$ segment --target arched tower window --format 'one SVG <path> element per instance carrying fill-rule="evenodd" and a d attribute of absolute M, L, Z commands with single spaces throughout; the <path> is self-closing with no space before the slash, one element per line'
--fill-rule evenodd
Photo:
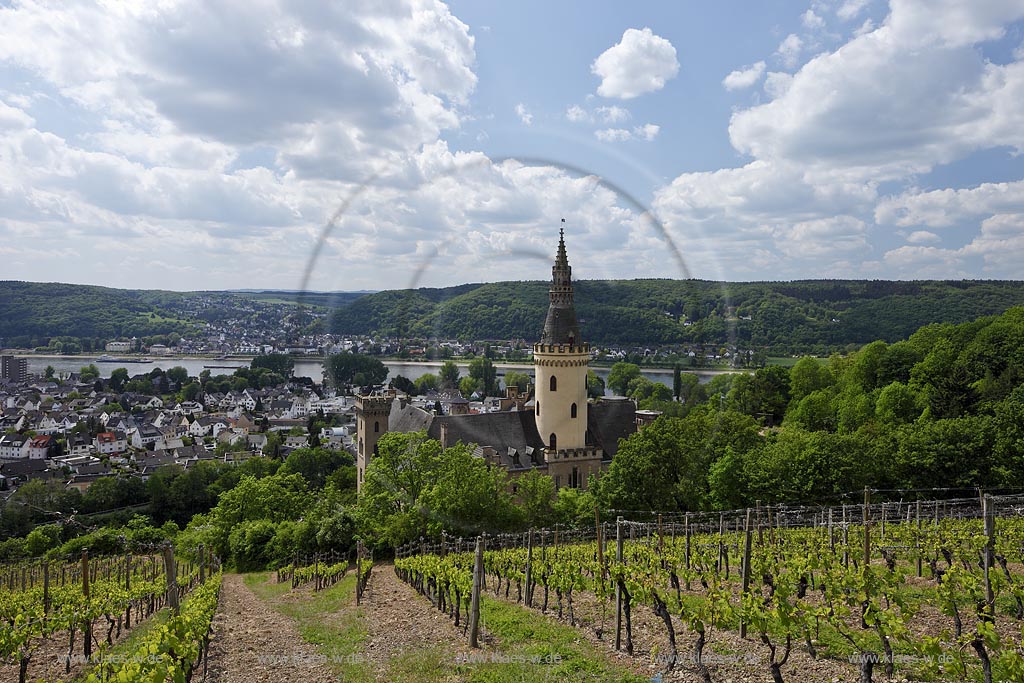
<path fill-rule="evenodd" d="M 576 420 L 578 411 L 577 407 L 577 403 L 573 403 L 571 406 L 571 418 Z"/>
<path fill-rule="evenodd" d="M 557 438 L 555 433 L 551 433 L 549 437 L 549 449 L 552 451 L 557 451 Z"/>
<path fill-rule="evenodd" d="M 557 389 L 557 380 L 556 376 L 552 375 L 549 381 L 549 388 L 551 392 L 555 392 Z"/>
<path fill-rule="evenodd" d="M 535 412 L 538 417 L 540 414 L 540 404 L 538 400 L 535 404 Z"/>
<path fill-rule="evenodd" d="M 379 422 L 377 421 L 375 421 L 374 426 L 374 433 L 379 433 Z"/>

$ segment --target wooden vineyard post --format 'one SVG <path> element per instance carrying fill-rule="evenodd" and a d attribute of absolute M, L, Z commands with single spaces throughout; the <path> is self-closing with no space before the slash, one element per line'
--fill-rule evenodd
<path fill-rule="evenodd" d="M 172 614 L 177 616 L 179 612 L 179 599 L 177 587 L 177 579 L 174 554 L 172 545 L 167 544 L 163 550 L 163 556 L 165 568 L 165 578 L 167 601 L 172 610 Z"/>
<path fill-rule="evenodd" d="M 204 544 L 200 544 L 198 548 L 199 562 L 199 580 L 200 584 L 205 583 L 206 571 Z"/>
<path fill-rule="evenodd" d="M 749 589 L 751 568 L 750 570 L 752 537 L 751 520 L 752 513 L 750 508 L 747 508 L 746 513 L 745 527 L 744 546 L 742 566 L 742 584 L 741 597 L 747 593 Z M 740 637 L 745 638 L 747 634 L 747 625 L 746 621 L 741 621 L 740 628 Z"/>
<path fill-rule="evenodd" d="M 49 568 L 49 561 L 43 561 L 43 597 L 44 615 L 48 615 L 50 608 L 50 591 Z"/>
<path fill-rule="evenodd" d="M 832 507 L 828 507 L 828 533 L 830 550 L 834 553 L 835 549 L 834 529 L 833 522 L 833 511 Z"/>
<path fill-rule="evenodd" d="M 89 577 L 89 564 L 88 551 L 83 549 L 81 562 L 82 564 L 82 586 L 83 596 L 86 604 L 88 604 L 90 594 Z M 83 653 L 87 660 L 91 657 L 92 652 L 91 631 L 91 621 L 86 617 L 83 623 Z"/>
<path fill-rule="evenodd" d="M 921 558 L 921 500 L 919 497 L 918 502 L 918 542 L 915 544 L 918 549 L 918 578 L 921 579 L 922 575 Z"/>
<path fill-rule="evenodd" d="M 845 568 L 849 568 L 849 550 L 848 535 L 849 531 L 848 524 L 847 507 L 845 503 L 843 505 L 843 563 Z"/>
<path fill-rule="evenodd" d="M 686 576 L 685 587 L 687 591 L 690 590 L 691 549 L 690 513 L 686 512 L 684 518 L 684 531 L 685 539 L 684 556 L 685 566 L 687 571 Z"/>
<path fill-rule="evenodd" d="M 986 595 L 986 612 L 994 621 L 995 613 L 995 597 L 990 574 L 994 560 L 995 538 L 995 510 L 991 495 L 986 493 L 982 500 L 982 507 L 984 519 L 984 528 L 986 539 L 986 544 L 984 552 L 984 576 Z"/>
<path fill-rule="evenodd" d="M 125 591 L 130 593 L 131 584 L 132 562 L 132 558 L 131 554 L 126 553 L 125 558 Z M 131 605 L 129 601 L 125 614 L 125 629 L 131 629 Z"/>
<path fill-rule="evenodd" d="M 480 598 L 482 584 L 483 564 L 483 548 L 484 540 L 482 535 L 477 540 L 475 555 L 471 599 L 470 624 L 470 647 L 477 648 L 478 644 L 480 609 Z"/>
<path fill-rule="evenodd" d="M 616 611 L 616 619 L 615 626 L 616 630 L 615 643 L 615 649 L 620 651 L 621 645 L 622 615 L 622 602 L 623 598 L 621 590 L 621 582 L 616 581 L 615 599 Z M 616 523 L 616 563 L 621 566 L 623 559 L 623 518 L 619 516 Z"/>
<path fill-rule="evenodd" d="M 866 569 L 870 563 L 870 491 L 868 487 L 865 487 L 864 492 L 863 519 L 863 530 L 864 534 L 863 553 L 863 565 Z"/>
<path fill-rule="evenodd" d="M 527 533 L 527 554 L 525 572 L 525 589 L 524 602 L 527 607 L 532 607 L 533 598 L 532 575 L 533 534 L 532 526 Z M 600 538 L 598 547 L 600 553 Z"/>
<path fill-rule="evenodd" d="M 361 602 L 361 598 L 362 592 L 361 588 L 362 566 L 362 545 L 361 541 L 357 541 L 356 558 L 356 579 L 357 583 L 356 590 L 356 605 L 359 606 Z"/>

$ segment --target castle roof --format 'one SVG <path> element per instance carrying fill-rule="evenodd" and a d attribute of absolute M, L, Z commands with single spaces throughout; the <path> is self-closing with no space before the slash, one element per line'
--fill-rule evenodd
<path fill-rule="evenodd" d="M 571 268 L 568 263 L 564 240 L 564 230 L 560 230 L 560 238 L 554 266 L 552 268 L 552 282 L 549 292 L 549 308 L 541 337 L 541 343 L 547 345 L 573 345 L 582 342 L 574 305 L 574 294 L 571 279 Z"/>

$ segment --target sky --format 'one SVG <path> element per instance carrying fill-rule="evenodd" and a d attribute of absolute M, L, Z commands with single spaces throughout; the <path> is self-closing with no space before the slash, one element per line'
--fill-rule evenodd
<path fill-rule="evenodd" d="M 132 288 L 369 290 L 547 278 L 562 226 L 575 278 L 697 278 L 735 281 L 840 278 L 885 279 L 1024 279 L 1024 0 L 739 0 L 637 3 L 470 0 L 301 1 L 121 0 L 107 2 L 0 0 L 0 280 L 56 281 Z"/>

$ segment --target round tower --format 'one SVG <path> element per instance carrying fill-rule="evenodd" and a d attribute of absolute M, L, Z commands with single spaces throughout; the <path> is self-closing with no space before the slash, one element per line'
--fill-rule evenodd
<path fill-rule="evenodd" d="M 550 303 L 541 339 L 533 348 L 536 381 L 535 396 L 535 418 L 538 431 L 546 446 L 544 459 L 549 462 L 561 451 L 575 451 L 586 448 L 587 416 L 587 393 L 586 382 L 590 353 L 589 345 L 581 340 L 574 305 L 574 294 L 564 240 L 564 231 L 560 231 L 560 237 L 549 292 Z"/>

